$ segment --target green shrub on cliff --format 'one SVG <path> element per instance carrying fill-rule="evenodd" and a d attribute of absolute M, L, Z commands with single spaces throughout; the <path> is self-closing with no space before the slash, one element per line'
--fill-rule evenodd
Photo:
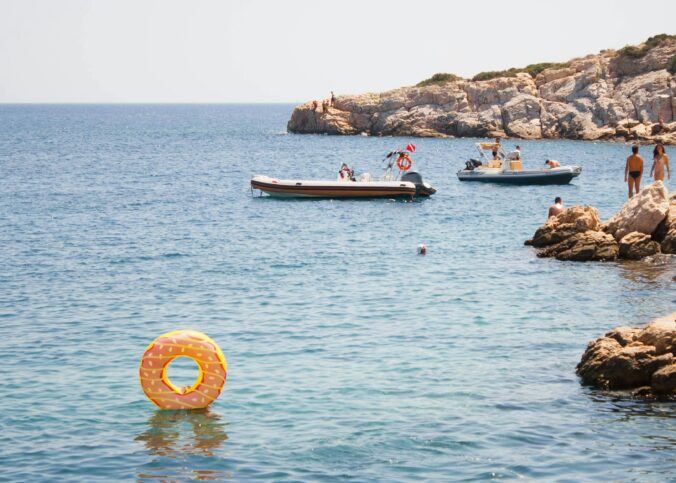
<path fill-rule="evenodd" d="M 668 72 L 672 74 L 676 74 L 676 55 L 674 55 L 670 60 L 667 66 L 667 68 Z"/>
<path fill-rule="evenodd" d="M 532 64 L 527 66 L 522 70 L 528 73 L 534 78 L 545 69 L 559 69 L 566 68 L 570 66 L 570 62 L 566 62 L 562 63 L 546 63 Z"/>
<path fill-rule="evenodd" d="M 501 77 L 515 77 L 520 70 L 515 68 L 510 69 L 501 71 L 489 71 L 481 72 L 475 75 L 472 79 L 474 81 L 483 81 Z"/>
<path fill-rule="evenodd" d="M 472 78 L 473 81 L 483 81 L 501 77 L 515 77 L 517 73 L 527 73 L 534 78 L 542 71 L 549 68 L 558 69 L 567 67 L 571 64 L 567 63 L 543 63 L 531 64 L 523 68 L 512 68 L 501 71 L 488 71 L 479 73 Z"/>
<path fill-rule="evenodd" d="M 461 80 L 462 78 L 454 74 L 448 73 L 437 73 L 430 78 L 422 81 L 417 84 L 416 83 L 416 87 L 423 87 L 431 85 L 438 85 L 450 82 Z"/>
<path fill-rule="evenodd" d="M 676 35 L 660 34 L 651 37 L 646 40 L 641 47 L 632 45 L 628 45 L 619 50 L 618 54 L 633 58 L 640 58 L 644 56 L 653 48 L 659 46 L 668 41 L 676 39 Z"/>
<path fill-rule="evenodd" d="M 636 46 L 628 45 L 618 51 L 619 54 L 625 56 L 633 58 L 638 58 L 642 57 L 647 53 L 647 49 L 641 48 Z"/>

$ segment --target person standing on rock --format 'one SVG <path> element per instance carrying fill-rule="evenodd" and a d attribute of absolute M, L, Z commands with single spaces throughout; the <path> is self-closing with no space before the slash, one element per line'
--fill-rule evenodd
<path fill-rule="evenodd" d="M 638 145 L 632 145 L 632 153 L 626 160 L 624 180 L 628 183 L 628 197 L 631 198 L 634 192 L 634 187 L 637 194 L 640 190 L 640 185 L 643 169 L 644 160 L 638 153 Z"/>
<path fill-rule="evenodd" d="M 670 169 L 668 161 L 668 157 L 665 152 L 664 146 L 661 144 L 657 144 L 654 149 L 653 154 L 653 166 L 652 164 L 650 175 L 653 176 L 655 181 L 661 180 L 664 181 L 664 172 L 666 167 L 668 178 L 670 181 Z"/>
<path fill-rule="evenodd" d="M 554 201 L 554 203 L 549 209 L 548 214 L 548 218 L 554 217 L 566 210 L 565 209 L 562 204 L 562 200 L 560 197 L 556 197 Z"/>
<path fill-rule="evenodd" d="M 331 96 L 330 105 L 331 107 L 335 106 L 336 97 L 335 96 L 333 91 L 331 91 Z"/>

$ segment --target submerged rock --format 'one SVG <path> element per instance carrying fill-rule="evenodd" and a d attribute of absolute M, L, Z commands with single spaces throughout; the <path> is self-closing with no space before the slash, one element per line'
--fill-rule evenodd
<path fill-rule="evenodd" d="M 589 343 L 575 371 L 584 384 L 603 389 L 641 389 L 637 394 L 644 395 L 657 394 L 676 396 L 676 312 L 668 316 L 657 319 L 644 327 L 620 327 Z"/>

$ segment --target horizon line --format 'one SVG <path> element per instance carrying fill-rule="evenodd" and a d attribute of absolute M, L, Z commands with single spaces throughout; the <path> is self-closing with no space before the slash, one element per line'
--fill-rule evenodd
<path fill-rule="evenodd" d="M 0 106 L 21 105 L 267 105 L 274 104 L 278 105 L 297 104 L 303 104 L 303 101 L 273 101 L 269 102 L 261 101 L 218 102 L 218 101 L 197 102 L 153 101 L 129 101 L 119 102 L 109 101 L 81 102 L 77 101 L 69 102 L 39 101 L 27 101 L 23 102 L 0 102 Z"/>

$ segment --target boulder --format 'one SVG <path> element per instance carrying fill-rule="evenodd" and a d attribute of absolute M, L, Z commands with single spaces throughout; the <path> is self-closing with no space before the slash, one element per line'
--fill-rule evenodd
<path fill-rule="evenodd" d="M 616 240 L 620 240 L 629 233 L 636 232 L 651 235 L 666 216 L 669 209 L 668 192 L 661 180 L 656 182 L 642 189 L 640 193 L 628 200 L 617 214 L 604 224 L 603 231 L 612 235 Z"/>
<path fill-rule="evenodd" d="M 636 335 L 635 340 L 642 344 L 654 346 L 659 353 L 665 353 L 670 352 L 676 354 L 676 332 L 675 313 L 667 316 L 656 319 L 641 329 L 641 331 Z"/>
<path fill-rule="evenodd" d="M 531 245 L 538 248 L 556 244 L 578 233 L 585 232 L 591 230 L 595 231 L 600 229 L 600 219 L 596 208 L 589 206 L 580 206 L 576 205 L 565 210 L 555 217 L 551 217 L 540 227 L 536 231 L 532 239 L 525 242 L 526 245 Z"/>
<path fill-rule="evenodd" d="M 669 254 L 676 254 L 676 229 L 672 229 L 668 231 L 660 246 L 662 253 Z"/>
<path fill-rule="evenodd" d="M 653 240 L 661 244 L 661 251 L 666 254 L 676 254 L 676 193 L 674 193 L 670 196 L 669 203 L 669 209 L 666 216 L 653 232 L 651 236 Z"/>
<path fill-rule="evenodd" d="M 656 241 L 652 240 L 650 235 L 649 235 L 634 231 L 624 236 L 619 243 L 619 257 L 621 258 L 633 260 L 639 260 L 660 252 L 660 245 Z"/>
<path fill-rule="evenodd" d="M 632 389 L 641 388 L 640 394 L 648 395 L 652 392 L 660 394 L 676 395 L 676 312 L 644 327 L 620 327 L 589 343 L 575 371 L 584 384 L 603 389 Z M 647 392 L 645 386 L 650 387 Z"/>
<path fill-rule="evenodd" d="M 537 257 L 554 257 L 558 260 L 567 261 L 611 261 L 617 258 L 619 251 L 618 245 L 612 236 L 599 231 L 590 231 L 575 234 L 557 244 L 549 246 L 538 252 Z"/>
<path fill-rule="evenodd" d="M 669 365 L 665 366 L 653 373 L 651 380 L 651 385 L 655 393 L 662 394 L 676 394 L 676 363 L 674 363 Z"/>

